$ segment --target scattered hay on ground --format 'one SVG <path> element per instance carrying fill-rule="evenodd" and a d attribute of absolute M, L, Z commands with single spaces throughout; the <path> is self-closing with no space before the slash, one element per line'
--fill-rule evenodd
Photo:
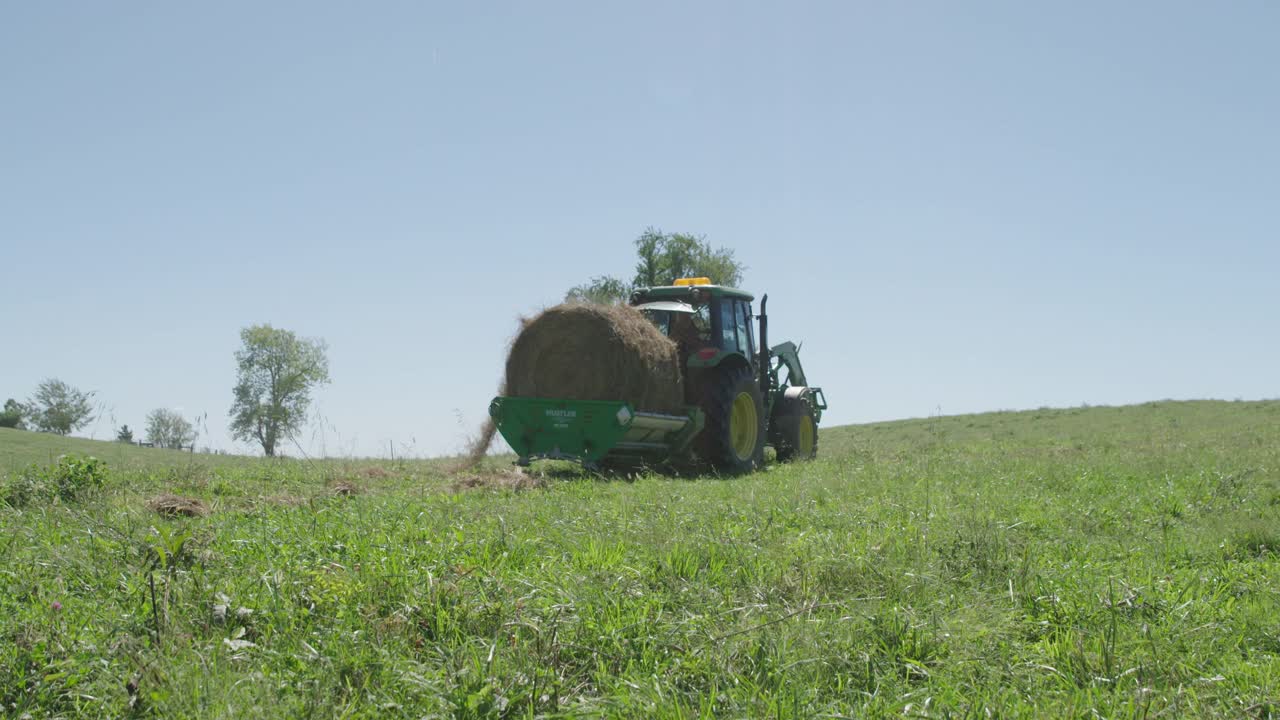
<path fill-rule="evenodd" d="M 282 507 L 299 507 L 309 503 L 309 498 L 288 494 L 278 494 L 271 496 L 260 498 L 261 502 L 275 506 Z"/>
<path fill-rule="evenodd" d="M 164 494 L 147 501 L 147 507 L 151 510 L 168 517 L 202 517 L 210 513 L 208 508 L 201 500 L 170 494 Z"/>
<path fill-rule="evenodd" d="M 489 474 L 476 474 L 459 477 L 450 487 L 453 492 L 481 489 L 508 490 L 520 491 L 544 488 L 547 484 L 546 479 L 539 475 L 530 475 L 518 469 Z"/>
<path fill-rule="evenodd" d="M 468 489 L 473 489 L 487 486 L 487 481 L 478 476 L 463 476 L 457 480 L 450 486 L 455 492 Z"/>

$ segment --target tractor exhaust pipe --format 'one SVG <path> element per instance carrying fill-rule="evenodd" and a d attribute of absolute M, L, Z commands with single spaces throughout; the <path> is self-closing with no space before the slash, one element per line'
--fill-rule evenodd
<path fill-rule="evenodd" d="M 768 342 L 768 320 L 766 308 L 768 297 L 767 293 L 762 296 L 760 304 L 759 321 L 759 336 L 760 340 L 759 357 L 759 383 L 762 394 L 766 396 L 766 403 L 770 385 L 770 352 Z"/>

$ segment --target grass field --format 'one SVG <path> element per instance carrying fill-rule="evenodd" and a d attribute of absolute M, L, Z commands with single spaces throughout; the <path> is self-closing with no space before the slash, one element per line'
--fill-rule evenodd
<path fill-rule="evenodd" d="M 827 429 L 818 460 L 736 478 L 604 480 L 562 471 L 515 480 L 500 459 L 465 475 L 452 475 L 444 461 L 272 461 L 170 453 L 0 430 L 0 472 L 7 486 L 37 488 L 19 507 L 0 505 L 0 710 L 14 717 L 716 717 L 1280 717 L 1280 402 L 1165 402 L 1136 406 L 985 414 Z M 161 492 L 202 500 L 206 516 L 166 518 L 147 506 Z M 108 469 L 36 473 L 64 450 L 95 454 Z M 49 481 L 94 472 L 103 487 L 40 495 Z"/>

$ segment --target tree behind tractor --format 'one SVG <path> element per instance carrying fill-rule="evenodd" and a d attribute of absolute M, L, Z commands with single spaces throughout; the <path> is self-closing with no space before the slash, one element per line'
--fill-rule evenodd
<path fill-rule="evenodd" d="M 728 474 L 748 473 L 763 462 L 765 445 L 773 446 L 779 461 L 814 458 L 818 447 L 818 424 L 827 405 L 821 388 L 809 386 L 794 342 L 768 346 L 767 294 L 762 297 L 758 316 L 752 314 L 752 294 L 711 283 L 708 278 L 683 278 L 668 286 L 641 288 L 632 294 L 629 304 L 644 314 L 658 330 L 676 343 L 683 368 L 685 407 L 680 414 L 650 412 L 636 408 L 625 397 L 614 400 L 579 400 L 533 397 L 496 397 L 489 406 L 492 419 L 523 465 L 537 459 L 568 459 L 590 466 L 653 465 L 664 463 L 695 464 Z"/>

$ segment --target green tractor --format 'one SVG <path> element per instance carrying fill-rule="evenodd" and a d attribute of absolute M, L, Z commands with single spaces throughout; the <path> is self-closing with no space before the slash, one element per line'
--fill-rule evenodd
<path fill-rule="evenodd" d="M 697 463 L 726 474 L 747 473 L 763 464 L 765 444 L 774 447 L 778 461 L 814 458 L 818 445 L 818 424 L 827 405 L 821 388 L 809 386 L 793 342 L 768 347 L 767 294 L 761 300 L 759 316 L 752 316 L 752 294 L 711 283 L 707 278 L 682 278 L 670 286 L 643 288 L 633 293 L 629 303 L 647 316 L 659 330 L 676 342 L 685 361 L 685 410 L 681 415 L 640 411 L 624 400 L 572 400 L 549 398 L 496 397 L 488 410 L 502 436 L 518 455 L 518 464 L 525 465 L 536 459 L 566 459 L 591 467 Z M 758 339 L 753 318 L 758 320 Z"/>

